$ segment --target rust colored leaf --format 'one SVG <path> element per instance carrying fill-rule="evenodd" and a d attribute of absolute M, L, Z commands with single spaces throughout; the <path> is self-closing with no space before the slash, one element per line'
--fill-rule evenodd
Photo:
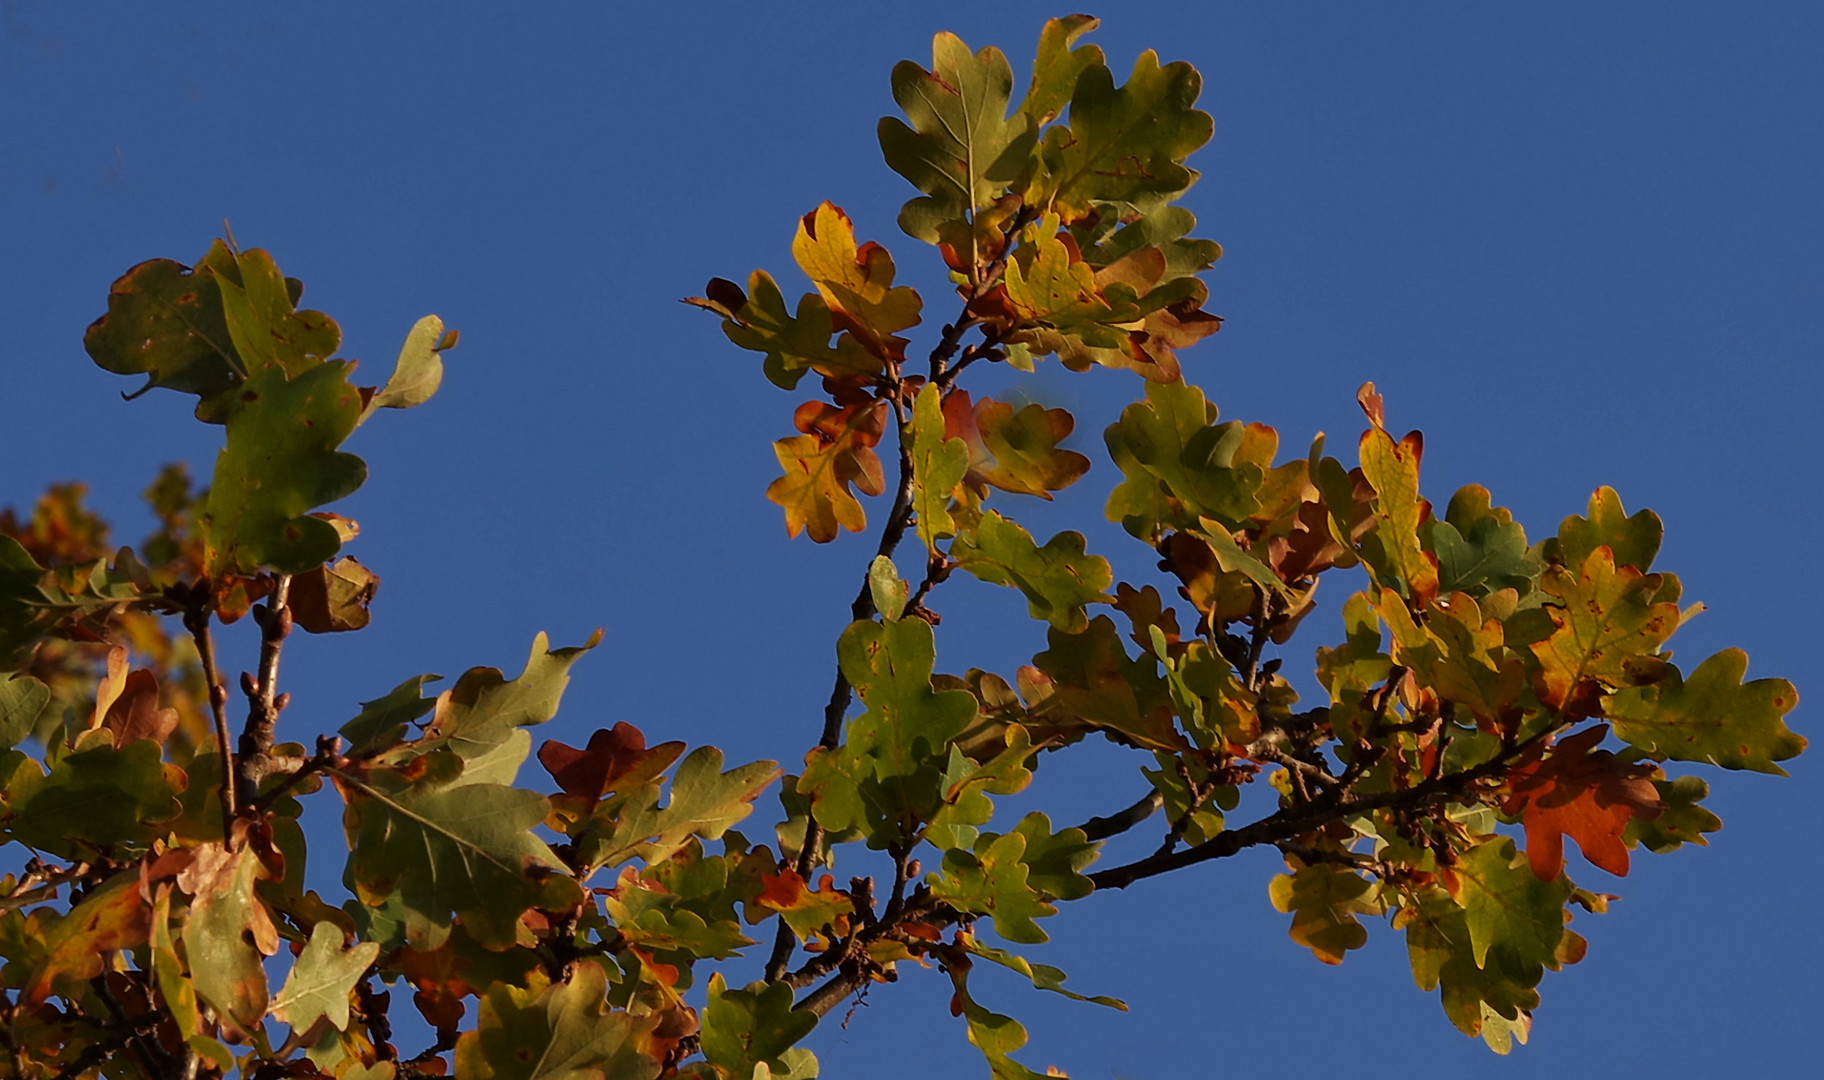
<path fill-rule="evenodd" d="M 26 932 L 43 943 L 44 955 L 30 978 L 20 990 L 22 1003 L 37 1006 L 54 993 L 74 999 L 84 994 L 86 981 L 102 973 L 104 955 L 113 951 L 136 948 L 148 941 L 150 908 L 140 890 L 138 873 L 133 870 L 119 874 L 89 895 L 67 915 L 60 918 L 48 908 L 33 913 L 26 925 Z"/>
<path fill-rule="evenodd" d="M 1651 820 L 1663 814 L 1665 805 L 1651 779 L 1657 770 L 1649 763 L 1624 763 L 1607 750 L 1595 749 L 1609 731 L 1607 725 L 1598 725 L 1562 739 L 1542 757 L 1514 768 L 1501 804 L 1502 812 L 1522 818 L 1527 838 L 1527 854 L 1534 874 L 1543 881 L 1555 880 L 1563 870 L 1563 837 L 1571 836 L 1590 863 L 1616 876 L 1626 876 L 1630 860 L 1623 834 L 1630 820 Z"/>
<path fill-rule="evenodd" d="M 365 628 L 370 620 L 369 606 L 377 591 L 380 578 L 352 557 L 344 557 L 334 564 L 322 566 L 293 577 L 288 602 L 298 626 L 311 633 L 345 632 Z M 348 519 L 338 518 L 331 523 L 339 525 Z"/>
<path fill-rule="evenodd" d="M 684 751 L 685 743 L 675 740 L 647 749 L 643 733 L 633 725 L 621 721 L 611 729 L 599 729 L 592 734 L 584 749 L 576 749 L 556 740 L 547 741 L 538 751 L 538 759 L 566 794 L 593 802 L 612 791 L 646 782 L 667 768 Z M 625 783 L 632 776 L 634 784 Z"/>

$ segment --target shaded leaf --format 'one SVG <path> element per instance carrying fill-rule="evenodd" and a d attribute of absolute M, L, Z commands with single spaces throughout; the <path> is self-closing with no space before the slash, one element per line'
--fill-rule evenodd
<path fill-rule="evenodd" d="M 1099 64 L 1086 65 L 1072 89 L 1068 127 L 1060 125 L 1047 132 L 1041 153 L 1049 175 L 1045 185 L 1049 208 L 1061 213 L 1068 224 L 1086 216 L 1097 202 L 1109 202 L 1146 209 L 1162 204 L 1191 187 L 1198 174 L 1181 163 L 1213 134 L 1213 119 L 1193 106 L 1201 90 L 1201 76 L 1189 63 L 1177 62 L 1161 66 L 1155 53 L 1149 50 L 1139 55 L 1127 82 L 1118 88 L 1109 69 Z"/>
<path fill-rule="evenodd" d="M 1270 884 L 1270 897 L 1277 910 L 1294 915 L 1289 932 L 1293 940 L 1311 950 L 1318 960 L 1331 965 L 1342 963 L 1345 952 L 1365 946 L 1369 935 L 1356 916 L 1381 914 L 1382 908 L 1376 883 L 1346 866 L 1320 862 L 1306 865 L 1289 858 L 1294 874 L 1274 876 Z"/>
<path fill-rule="evenodd" d="M 139 874 L 131 872 L 117 874 L 85 897 L 66 914 L 60 915 L 47 908 L 34 912 L 25 925 L 42 957 L 19 990 L 22 1003 L 39 1005 L 54 993 L 76 1002 L 88 992 L 88 981 L 103 972 L 106 956 L 111 952 L 136 948 L 147 941 L 150 930 L 148 906 L 140 891 Z"/>
<path fill-rule="evenodd" d="M 310 633 L 346 632 L 366 628 L 371 618 L 369 607 L 377 591 L 380 577 L 351 557 L 344 557 L 331 566 L 319 566 L 293 577 L 288 598 L 296 625 Z"/>
<path fill-rule="evenodd" d="M 255 882 L 270 875 L 251 845 L 232 852 L 217 842 L 196 847 L 194 861 L 178 877 L 178 886 L 193 898 L 181 935 L 197 995 L 243 1030 L 251 1031 L 267 1013 L 269 987 L 262 962 L 277 951 L 280 936 L 267 910 L 255 892 Z"/>
<path fill-rule="evenodd" d="M 792 1009 L 794 1000 L 791 988 L 781 983 L 754 983 L 741 990 L 728 990 L 719 973 L 710 980 L 708 1003 L 703 1015 L 702 1050 L 706 1058 L 729 1077 L 752 1077 L 757 1065 L 777 1066 L 783 1071 L 786 1067 L 781 1057 L 816 1026 L 816 1016 Z"/>
<path fill-rule="evenodd" d="M 474 1080 L 653 1080 L 659 1075 L 661 1063 L 641 1052 L 637 1044 L 643 1029 L 651 1029 L 657 1017 L 639 1019 L 606 1007 L 607 980 L 600 966 L 593 960 L 580 960 L 570 981 L 554 983 L 537 992 L 502 983 L 490 985 L 480 1002 L 477 1028 L 461 1035 L 455 1050 L 456 1074 Z"/>
<path fill-rule="evenodd" d="M 110 732 L 83 740 L 75 750 L 60 756 L 47 776 L 31 761 L 16 771 L 3 799 L 12 816 L 3 822 L 6 833 L 24 844 L 68 858 L 85 857 L 106 846 L 150 843 L 161 831 L 158 826 L 181 812 L 177 797 L 187 784 L 183 770 L 160 762 L 163 746 L 143 739 L 116 749 Z"/>
<path fill-rule="evenodd" d="M 1665 806 L 1665 812 L 1653 819 L 1631 817 L 1622 837 L 1629 846 L 1640 844 L 1656 854 L 1676 849 L 1686 842 L 1707 847 L 1708 841 L 1702 834 L 1721 830 L 1722 821 L 1698 803 L 1709 795 L 1708 785 L 1698 776 L 1682 776 L 1670 780 L 1660 777 L 1652 781 L 1660 800 Z"/>
<path fill-rule="evenodd" d="M 1581 566 L 1598 547 L 1609 547 L 1615 566 L 1634 568 L 1643 573 L 1649 570 L 1663 540 L 1663 522 L 1653 511 L 1644 509 L 1631 516 L 1627 516 L 1615 489 L 1605 486 L 1597 489 L 1590 498 L 1588 517 L 1570 516 L 1561 523 L 1559 536 L 1544 542 L 1543 553 L 1549 561 L 1571 567 Z"/>
<path fill-rule="evenodd" d="M 30 735 L 50 698 L 49 688 L 42 681 L 22 672 L 16 672 L 0 678 L 0 749 L 13 747 Z"/>
<path fill-rule="evenodd" d="M 566 794 L 593 802 L 619 787 L 624 778 L 633 777 L 641 784 L 657 776 L 682 754 L 686 744 L 680 741 L 669 741 L 648 749 L 642 731 L 630 724 L 621 721 L 612 729 L 597 729 L 590 737 L 585 749 L 576 749 L 556 740 L 548 740 L 539 750 L 538 759 Z"/>
<path fill-rule="evenodd" d="M 1491 948 L 1509 950 L 1522 964 L 1558 967 L 1558 949 L 1566 933 L 1563 910 L 1573 886 L 1563 875 L 1545 881 L 1535 874 L 1510 838 L 1494 837 L 1467 851 L 1452 870 L 1451 896 L 1463 907 L 1475 965 L 1486 968 Z"/>
<path fill-rule="evenodd" d="M 1016 411 L 1012 405 L 985 397 L 973 403 L 966 391 L 954 390 L 942 401 L 946 432 L 964 442 L 968 456 L 966 482 L 973 486 L 990 485 L 1011 493 L 1032 495 L 1049 500 L 1052 492 L 1067 488 L 1089 470 L 1091 464 L 1086 456 L 1057 446 L 1074 431 L 1074 419 L 1068 411 L 1029 404 Z"/>
<path fill-rule="evenodd" d="M 459 914 L 479 942 L 497 948 L 513 944 L 518 916 L 540 898 L 541 882 L 534 872 L 540 868 L 562 870 L 562 863 L 531 830 L 545 818 L 547 803 L 538 794 L 491 783 L 451 784 L 431 780 L 408 784 L 372 775 L 373 783 L 341 770 L 333 774 L 347 806 L 343 822 L 350 849 L 349 871 L 363 904 L 377 905 L 396 893 L 404 905 L 406 937 L 414 948 L 433 949 L 448 935 L 451 917 Z"/>
<path fill-rule="evenodd" d="M 541 631 L 535 636 L 525 668 L 519 676 L 509 682 L 497 668 L 473 667 L 437 698 L 431 721 L 413 753 L 445 747 L 463 758 L 475 758 L 501 744 L 517 728 L 542 724 L 555 716 L 569 680 L 569 671 L 577 659 L 600 643 L 602 632 L 598 630 L 580 646 L 551 649 L 547 635 Z"/>
<path fill-rule="evenodd" d="M 832 347 L 830 340 L 835 328 L 827 303 L 816 293 L 802 295 L 795 314 L 788 312 L 776 282 L 762 270 L 751 273 L 747 292 L 725 279 L 712 279 L 707 290 L 710 296 L 687 298 L 684 302 L 722 315 L 724 333 L 736 346 L 765 354 L 763 369 L 767 379 L 783 389 L 793 390 L 808 370 L 830 377 L 878 374 L 884 367 L 883 361 L 863 348 L 853 335 L 844 333 Z"/>

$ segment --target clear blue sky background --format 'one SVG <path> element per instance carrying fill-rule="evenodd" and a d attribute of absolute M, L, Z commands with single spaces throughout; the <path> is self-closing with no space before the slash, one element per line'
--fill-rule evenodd
<path fill-rule="evenodd" d="M 216 443 L 174 394 L 125 403 L 79 345 L 114 276 L 142 258 L 196 259 L 227 217 L 243 245 L 268 247 L 381 375 L 414 318 L 435 311 L 464 332 L 441 395 L 425 409 L 380 417 L 353 440 L 373 479 L 341 508 L 366 527 L 352 550 L 385 578 L 368 633 L 300 641 L 285 657 L 292 734 L 307 740 L 409 675 L 491 663 L 515 672 L 536 629 L 568 644 L 607 627 L 548 734 L 576 743 L 612 722 L 790 763 L 813 741 L 846 606 L 873 541 L 789 542 L 764 492 L 794 404 L 680 297 L 762 265 L 796 287 L 788 249 L 796 217 L 828 197 L 895 252 L 938 325 L 948 307 L 929 252 L 893 226 L 907 187 L 881 164 L 873 135 L 895 60 L 923 58 L 937 29 L 1006 48 L 1022 77 L 1048 5 L 60 4 L 6 0 L 0 32 L 0 502 L 26 503 L 50 480 L 84 478 L 129 541 L 144 531 L 135 496 L 161 461 L 186 457 L 206 476 Z M 1541 537 L 1605 482 L 1667 520 L 1663 565 L 1712 608 L 1673 642 L 1687 662 L 1734 643 L 1817 701 L 1820 357 L 1824 7 L 1807 4 L 1203 4 L 1111 4 L 1097 38 L 1121 73 L 1143 47 L 1199 66 L 1218 132 L 1187 203 L 1227 253 L 1209 279 L 1224 331 L 1186 358 L 1227 416 L 1274 423 L 1294 450 L 1320 429 L 1346 449 L 1362 425 L 1351 395 L 1368 378 L 1386 392 L 1391 425 L 1426 430 L 1428 494 L 1480 481 Z M 1271 854 L 1227 860 L 1074 905 L 1034 957 L 1067 968 L 1080 989 L 1129 999 L 1130 1015 L 1066 1003 L 984 976 L 980 996 L 1032 1028 L 1029 1061 L 1088 1077 L 1407 1075 L 1414 1067 L 1516 1076 L 1682 1077 L 1815 1068 L 1820 966 L 1817 753 L 1782 779 L 1710 774 L 1724 829 L 1712 847 L 1646 857 L 1619 883 L 1573 859 L 1583 883 L 1627 896 L 1607 917 L 1581 916 L 1589 959 L 1547 980 L 1532 1045 L 1501 1061 L 1459 1035 L 1411 981 L 1399 936 L 1384 927 L 1340 969 L 1323 968 L 1289 940 L 1266 896 Z M 914 971 L 811 1039 L 831 1078 L 984 1075 L 938 973 Z M 959 581 L 941 592 L 940 668 L 1013 670 L 1042 645 L 1016 594 Z M 1125 804 L 1142 790 L 1134 761 L 1095 748 L 1047 763 L 1034 793 L 1066 821 Z M 1036 531 L 1082 526 L 1129 580 L 1154 580 L 1147 553 L 1098 520 L 1115 471 L 1104 461 L 1056 508 L 1011 509 Z M 1027 392 L 1077 411 L 1083 450 L 1140 384 L 1109 372 L 1074 378 L 1050 369 Z M 1815 738 L 1810 704 L 1793 725 Z M 1311 645 L 1338 636 L 1312 620 Z"/>

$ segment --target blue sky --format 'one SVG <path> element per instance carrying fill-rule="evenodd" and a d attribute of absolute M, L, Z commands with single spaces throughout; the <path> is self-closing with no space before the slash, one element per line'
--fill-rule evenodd
<path fill-rule="evenodd" d="M 410 675 L 490 663 L 515 671 L 536 629 L 568 644 L 607 627 L 547 734 L 575 743 L 612 722 L 792 764 L 814 740 L 837 633 L 873 540 L 789 541 L 764 492 L 794 404 L 680 296 L 762 265 L 796 288 L 788 249 L 796 217 L 828 197 L 892 250 L 938 326 L 947 306 L 934 257 L 893 225 L 909 189 L 881 163 L 873 134 L 895 60 L 925 59 L 935 30 L 1006 49 L 1022 77 L 1047 8 L 1024 3 L 904 5 L 69 5 L 7 0 L 0 13 L 1 503 L 27 503 L 48 481 L 83 478 L 128 540 L 144 531 L 135 496 L 163 460 L 188 459 L 205 475 L 218 438 L 168 393 L 125 403 L 79 345 L 114 276 L 145 257 L 198 258 L 227 217 L 242 245 L 265 247 L 344 328 L 345 353 L 384 367 L 417 316 L 435 311 L 464 334 L 436 401 L 366 426 L 352 442 L 373 478 L 339 509 L 364 523 L 353 552 L 384 578 L 369 632 L 302 642 L 285 656 L 294 736 L 307 740 Z M 1223 332 L 1186 355 L 1186 370 L 1231 417 L 1272 423 L 1293 448 L 1321 429 L 1346 447 L 1361 427 L 1354 388 L 1372 378 L 1387 397 L 1390 427 L 1423 427 L 1430 497 L 1479 481 L 1541 537 L 1605 482 L 1667 521 L 1662 560 L 1710 610 L 1672 642 L 1686 662 L 1741 644 L 1756 676 L 1784 675 L 1813 695 L 1820 588 L 1804 553 L 1819 533 L 1821 210 L 1824 8 L 1799 4 L 1125 4 L 1096 33 L 1118 73 L 1145 47 L 1199 66 L 1217 133 L 1187 204 L 1226 254 L 1208 278 Z M 1572 860 L 1581 883 L 1627 897 L 1603 917 L 1580 917 L 1590 957 L 1546 982 L 1531 1045 L 1496 1060 L 1412 985 L 1398 936 L 1384 928 L 1340 969 L 1323 968 L 1289 940 L 1265 893 L 1273 856 L 1230 859 L 1074 905 L 1036 956 L 1135 1006 L 1124 1016 L 984 979 L 980 996 L 1033 1031 L 1027 1060 L 1085 1077 L 1403 1075 L 1416 1065 L 1511 1075 L 1693 1076 L 1812 1063 L 1824 937 L 1807 915 L 1824 878 L 1815 856 L 1817 755 L 1790 763 L 1791 780 L 1707 773 L 1725 829 L 1711 847 L 1637 859 L 1625 882 Z M 830 1077 L 985 1075 L 935 973 L 914 972 L 811 1037 Z M 1015 594 L 957 581 L 940 593 L 939 668 L 1013 670 L 1043 644 Z M 1046 762 L 1033 798 L 1064 820 L 1123 806 L 1141 791 L 1135 761 L 1093 749 Z M 1128 580 L 1152 581 L 1148 553 L 1099 520 L 1115 470 L 1103 460 L 1058 506 L 1010 509 L 1036 532 L 1080 527 Z M 1077 447 L 1097 457 L 1100 431 L 1141 388 L 1132 377 L 1051 368 L 1022 391 L 1078 413 Z M 1337 634 L 1309 620 L 1288 670 Z"/>

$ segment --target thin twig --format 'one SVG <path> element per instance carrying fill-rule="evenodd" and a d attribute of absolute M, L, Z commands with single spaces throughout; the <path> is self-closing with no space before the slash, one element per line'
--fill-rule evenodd
<path fill-rule="evenodd" d="M 194 587 L 188 594 L 183 623 L 192 636 L 199 655 L 214 723 L 222 779 L 220 797 L 223 813 L 223 837 L 231 836 L 233 823 L 239 807 L 237 778 L 232 739 L 226 714 L 228 693 L 219 676 L 210 626 L 211 613 L 206 589 Z"/>
<path fill-rule="evenodd" d="M 1125 832 L 1148 818 L 1163 807 L 1163 796 L 1156 790 L 1150 790 L 1133 804 L 1109 816 L 1092 817 L 1077 827 L 1083 832 L 1088 840 L 1097 841 Z"/>

